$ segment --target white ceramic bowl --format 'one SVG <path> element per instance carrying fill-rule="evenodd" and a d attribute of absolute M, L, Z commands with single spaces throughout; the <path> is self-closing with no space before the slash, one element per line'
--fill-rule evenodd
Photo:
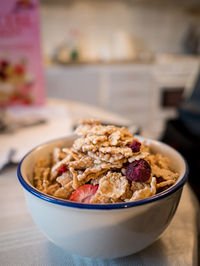
<path fill-rule="evenodd" d="M 68 252 L 88 257 L 107 258 L 114 258 L 129 255 L 138 252 L 153 243 L 161 234 L 169 224 L 176 211 L 181 195 L 183 186 L 186 181 L 188 172 L 186 163 L 182 156 L 172 148 L 165 144 L 154 140 L 147 140 L 153 151 L 157 152 L 169 157 L 172 167 L 181 174 L 178 181 L 171 187 L 163 192 L 151 197 L 133 202 L 113 204 L 89 204 L 72 202 L 55 198 L 42 193 L 33 187 L 32 182 L 32 176 L 34 164 L 39 157 L 48 156 L 54 147 L 70 147 L 75 137 L 68 137 L 66 138 L 52 141 L 36 148 L 30 152 L 23 158 L 18 167 L 18 177 L 20 182 L 24 189 L 27 204 L 34 221 L 39 228 L 47 237 L 50 240 Z"/>

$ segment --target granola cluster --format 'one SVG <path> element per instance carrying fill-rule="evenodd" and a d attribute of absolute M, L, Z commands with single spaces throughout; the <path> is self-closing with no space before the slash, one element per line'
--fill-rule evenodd
<path fill-rule="evenodd" d="M 169 159 L 159 154 L 152 154 L 148 146 L 145 142 L 141 142 L 135 137 L 124 127 L 120 128 L 111 125 L 107 126 L 102 126 L 99 120 L 84 120 L 76 130 L 75 132 L 78 136 L 71 148 L 55 148 L 52 153 L 49 159 L 42 158 L 38 160 L 34 168 L 33 181 L 35 187 L 44 193 L 63 199 L 76 201 L 94 203 L 115 203 L 132 201 L 152 196 L 174 184 L 178 178 L 178 174 L 171 169 Z M 84 193 L 85 199 L 81 201 Z"/>

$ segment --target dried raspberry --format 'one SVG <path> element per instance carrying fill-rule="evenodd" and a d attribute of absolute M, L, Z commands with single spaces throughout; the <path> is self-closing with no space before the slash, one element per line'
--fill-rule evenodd
<path fill-rule="evenodd" d="M 59 173 L 63 173 L 67 171 L 67 167 L 64 165 L 60 167 L 59 166 L 58 171 Z"/>
<path fill-rule="evenodd" d="M 139 182 L 143 182 L 147 181 L 150 177 L 151 173 L 151 168 L 147 161 L 143 159 L 139 159 L 141 160 L 137 160 L 130 164 L 128 166 L 126 170 L 126 176 L 128 180 L 133 181 Z"/>
<path fill-rule="evenodd" d="M 135 140 L 134 139 L 133 144 L 132 142 L 129 146 L 132 150 L 134 152 L 139 152 L 140 151 L 141 143 Z"/>

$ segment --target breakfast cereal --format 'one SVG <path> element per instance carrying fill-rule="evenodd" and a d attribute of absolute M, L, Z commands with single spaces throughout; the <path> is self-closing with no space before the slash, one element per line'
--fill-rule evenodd
<path fill-rule="evenodd" d="M 66 147 L 60 148 L 57 147 L 53 150 L 49 159 L 43 158 L 39 158 L 34 168 L 33 179 L 33 183 L 36 188 L 44 193 L 63 199 L 78 202 L 96 204 L 113 203 L 128 202 L 150 197 L 166 189 L 175 183 L 178 178 L 178 173 L 171 169 L 169 159 L 159 154 L 154 154 L 145 141 L 140 142 L 136 136 L 133 136 L 129 130 L 123 127 L 118 127 L 111 125 L 105 126 L 100 124 L 100 120 L 84 120 L 74 132 L 78 135 L 71 148 Z"/>

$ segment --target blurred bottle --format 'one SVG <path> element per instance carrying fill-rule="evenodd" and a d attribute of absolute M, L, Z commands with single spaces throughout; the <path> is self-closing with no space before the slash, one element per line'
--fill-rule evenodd
<path fill-rule="evenodd" d="M 68 43 L 69 45 L 70 52 L 69 56 L 71 61 L 78 61 L 79 59 L 79 55 L 78 40 L 79 34 L 78 30 L 74 29 L 73 28 L 70 32 L 70 38 Z"/>
<path fill-rule="evenodd" d="M 79 43 L 79 32 L 76 30 L 70 30 L 67 37 L 66 36 L 66 41 L 65 41 L 59 45 L 55 52 L 54 57 L 55 61 L 59 63 L 66 64 L 72 62 L 76 62 L 80 60 Z"/>

